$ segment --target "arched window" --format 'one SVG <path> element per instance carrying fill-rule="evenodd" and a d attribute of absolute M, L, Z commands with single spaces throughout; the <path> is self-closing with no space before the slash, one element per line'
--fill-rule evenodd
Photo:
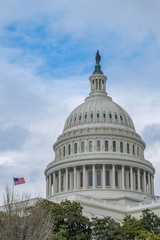
<path fill-rule="evenodd" d="M 103 113 L 103 118 L 106 118 L 106 113 Z"/>
<path fill-rule="evenodd" d="M 97 114 L 97 119 L 99 119 L 100 118 L 100 114 L 98 112 Z"/>
<path fill-rule="evenodd" d="M 110 174 L 109 170 L 106 170 L 106 186 L 110 186 Z"/>
<path fill-rule="evenodd" d="M 115 118 L 117 121 L 118 117 L 117 114 L 115 114 Z"/>
<path fill-rule="evenodd" d="M 135 155 L 135 146 L 133 144 L 133 155 Z"/>
<path fill-rule="evenodd" d="M 120 142 L 120 152 L 123 153 L 123 142 Z"/>
<path fill-rule="evenodd" d="M 77 143 L 75 143 L 74 146 L 74 152 L 76 155 L 77 151 Z"/>
<path fill-rule="evenodd" d="M 116 152 L 116 141 L 113 141 L 113 152 Z"/>
<path fill-rule="evenodd" d="M 97 170 L 97 186 L 101 186 L 101 170 Z"/>
<path fill-rule="evenodd" d="M 83 171 L 80 171 L 80 187 L 83 187 Z"/>
<path fill-rule="evenodd" d="M 85 114 L 85 121 L 87 118 L 87 114 Z"/>
<path fill-rule="evenodd" d="M 110 120 L 112 118 L 112 114 L 110 112 L 109 116 Z"/>
<path fill-rule="evenodd" d="M 98 140 L 97 143 L 97 151 L 100 151 L 100 140 Z"/>
<path fill-rule="evenodd" d="M 99 80 L 99 90 L 101 90 L 101 80 Z"/>
<path fill-rule="evenodd" d="M 91 113 L 91 119 L 93 119 L 93 113 Z"/>
<path fill-rule="evenodd" d="M 108 151 L 108 141 L 106 139 L 105 144 L 105 151 Z"/>
<path fill-rule="evenodd" d="M 93 174 L 91 169 L 88 173 L 88 185 L 89 187 L 93 186 Z"/>
<path fill-rule="evenodd" d="M 89 141 L 89 152 L 92 152 L 92 141 Z"/>
<path fill-rule="evenodd" d="M 118 181 L 118 170 L 116 170 L 115 173 L 115 185 L 117 188 L 119 184 Z"/>
<path fill-rule="evenodd" d="M 63 148 L 63 155 L 65 158 L 65 145 Z"/>
<path fill-rule="evenodd" d="M 71 144 L 69 144 L 68 147 L 68 155 L 71 155 Z"/>
<path fill-rule="evenodd" d="M 75 115 L 74 121 L 76 121 L 77 117 Z"/>
<path fill-rule="evenodd" d="M 123 118 L 120 114 L 120 118 L 122 122 Z"/>
<path fill-rule="evenodd" d="M 84 146 L 85 148 L 84 142 L 83 140 L 81 143 L 81 152 L 84 152 Z"/>
<path fill-rule="evenodd" d="M 93 79 L 93 90 L 95 90 L 94 81 Z"/>
<path fill-rule="evenodd" d="M 82 116 L 80 114 L 79 119 L 80 121 L 82 117 Z"/>
<path fill-rule="evenodd" d="M 129 150 L 129 143 L 127 143 L 127 153 L 128 155 L 130 151 Z"/>

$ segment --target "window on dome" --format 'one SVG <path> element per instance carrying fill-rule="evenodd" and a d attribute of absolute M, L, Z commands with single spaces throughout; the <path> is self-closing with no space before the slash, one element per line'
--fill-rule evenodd
<path fill-rule="evenodd" d="M 112 118 L 112 114 L 110 112 L 109 116 L 110 120 Z"/>
<path fill-rule="evenodd" d="M 80 114 L 79 119 L 80 121 L 82 117 L 82 116 Z"/>
<path fill-rule="evenodd" d="M 100 140 L 98 140 L 97 143 L 97 151 L 100 151 Z"/>
<path fill-rule="evenodd" d="M 70 120 L 70 123 L 72 123 L 72 117 Z"/>
<path fill-rule="evenodd" d="M 133 145 L 133 155 L 135 155 L 135 145 Z"/>
<path fill-rule="evenodd" d="M 101 78 L 99 81 L 99 90 L 101 90 Z"/>
<path fill-rule="evenodd" d="M 75 115 L 74 121 L 76 121 L 77 117 Z"/>
<path fill-rule="evenodd" d="M 81 152 L 84 152 L 85 145 L 83 140 L 81 143 Z"/>
<path fill-rule="evenodd" d="M 63 155 L 65 158 L 65 145 L 63 148 Z"/>
<path fill-rule="evenodd" d="M 77 143 L 75 143 L 74 146 L 74 152 L 76 155 L 77 151 Z"/>
<path fill-rule="evenodd" d="M 96 80 L 96 90 L 98 90 L 98 80 Z"/>
<path fill-rule="evenodd" d="M 113 152 L 116 152 L 116 141 L 113 141 Z"/>
<path fill-rule="evenodd" d="M 62 175 L 61 178 L 61 191 L 64 191 L 64 175 Z"/>
<path fill-rule="evenodd" d="M 93 119 L 93 113 L 91 113 L 91 119 Z"/>
<path fill-rule="evenodd" d="M 127 153 L 128 155 L 130 151 L 129 148 L 129 143 L 127 143 Z"/>
<path fill-rule="evenodd" d="M 105 151 L 108 151 L 108 141 L 106 139 L 105 144 Z"/>
<path fill-rule="evenodd" d="M 118 174 L 119 176 L 118 171 L 117 169 L 115 172 L 115 185 L 117 188 L 119 184 L 118 179 Z"/>
<path fill-rule="evenodd" d="M 80 186 L 82 189 L 83 185 L 83 171 L 80 171 Z"/>
<path fill-rule="evenodd" d="M 98 170 L 97 173 L 97 186 L 101 186 L 101 170 Z"/>
<path fill-rule="evenodd" d="M 135 188 L 137 191 L 138 187 L 138 177 L 136 172 L 135 174 Z"/>
<path fill-rule="evenodd" d="M 120 142 L 120 152 L 123 153 L 123 142 Z"/>
<path fill-rule="evenodd" d="M 97 113 L 97 117 L 99 120 L 100 115 L 101 114 Z"/>
<path fill-rule="evenodd" d="M 106 186 L 110 186 L 110 173 L 108 169 L 106 172 Z"/>
<path fill-rule="evenodd" d="M 116 121 L 118 118 L 116 113 L 115 116 Z"/>
<path fill-rule="evenodd" d="M 89 152 L 92 152 L 92 141 L 89 141 Z"/>
<path fill-rule="evenodd" d="M 69 144 L 68 147 L 68 155 L 71 155 L 71 144 Z"/>
<path fill-rule="evenodd" d="M 124 119 L 122 118 L 124 117 L 120 116 L 121 121 Z"/>
<path fill-rule="evenodd" d="M 93 186 L 93 174 L 91 169 L 88 173 L 88 186 L 91 187 Z"/>
<path fill-rule="evenodd" d="M 68 189 L 70 189 L 70 173 L 68 173 Z"/>
<path fill-rule="evenodd" d="M 85 121 L 87 118 L 87 114 L 85 114 Z"/>
<path fill-rule="evenodd" d="M 103 118 L 106 118 L 106 114 L 104 112 L 103 114 Z"/>

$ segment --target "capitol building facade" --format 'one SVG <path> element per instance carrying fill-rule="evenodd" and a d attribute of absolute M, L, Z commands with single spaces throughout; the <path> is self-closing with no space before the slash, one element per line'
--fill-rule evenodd
<path fill-rule="evenodd" d="M 95 69 L 93 73 L 89 78 L 90 84 L 90 93 L 83 103 L 73 110 L 68 117 L 64 126 L 63 132 L 58 138 L 53 147 L 55 154 L 55 160 L 49 164 L 45 170 L 46 182 L 46 195 L 47 199 L 56 202 L 60 202 L 66 199 L 80 202 L 83 207 L 83 213 L 90 218 L 93 217 L 99 217 L 110 216 L 119 220 L 123 219 L 126 214 L 131 214 L 132 216 L 139 217 L 142 210 L 147 208 L 151 209 L 158 215 L 160 215 L 160 200 L 154 196 L 154 176 L 155 170 L 152 164 L 144 156 L 145 144 L 141 137 L 136 131 L 131 118 L 127 112 L 110 98 L 106 91 L 106 82 L 107 78 L 101 70 L 100 62 L 101 58 L 97 50 Z"/>

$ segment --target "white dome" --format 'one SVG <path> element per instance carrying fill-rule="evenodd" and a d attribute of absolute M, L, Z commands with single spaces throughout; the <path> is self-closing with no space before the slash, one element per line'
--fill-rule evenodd
<path fill-rule="evenodd" d="M 135 130 L 134 125 L 131 118 L 128 114 L 124 109 L 114 102 L 113 102 L 111 98 L 106 95 L 102 94 L 98 93 L 100 94 L 93 97 L 94 96 L 90 96 L 84 100 L 86 101 L 80 105 L 71 112 L 66 121 L 64 127 L 64 132 L 68 131 L 74 128 L 77 129 L 77 128 L 92 127 L 94 123 L 95 128 L 96 127 L 103 125 L 102 124 L 106 127 L 110 127 L 123 128 L 128 128 L 132 130 Z"/>

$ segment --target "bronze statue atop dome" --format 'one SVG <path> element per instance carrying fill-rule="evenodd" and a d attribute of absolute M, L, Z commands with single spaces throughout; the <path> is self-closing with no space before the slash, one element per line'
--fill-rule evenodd
<path fill-rule="evenodd" d="M 99 53 L 99 51 L 98 49 L 95 57 L 96 63 L 99 63 L 101 59 L 101 57 Z"/>
<path fill-rule="evenodd" d="M 95 58 L 96 62 L 95 67 L 95 72 L 94 70 L 93 74 L 103 74 L 103 72 L 101 70 L 101 66 L 99 62 L 100 62 L 101 58 L 100 53 L 99 55 L 99 50 L 97 50 Z"/>

